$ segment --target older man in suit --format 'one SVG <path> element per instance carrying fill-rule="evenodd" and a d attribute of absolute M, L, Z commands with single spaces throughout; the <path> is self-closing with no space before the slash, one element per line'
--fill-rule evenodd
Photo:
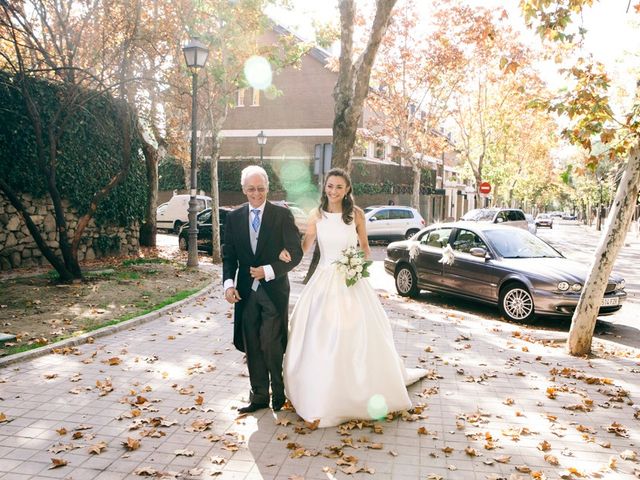
<path fill-rule="evenodd" d="M 241 184 L 248 203 L 228 214 L 225 221 L 225 237 L 223 243 L 223 286 L 226 301 L 234 304 L 234 335 L 233 342 L 236 348 L 246 354 L 251 386 L 250 404 L 239 409 L 239 413 L 250 413 L 268 407 L 271 387 L 271 404 L 274 411 L 280 411 L 285 401 L 282 368 L 287 339 L 289 294 L 290 288 L 287 273 L 301 261 L 303 255 L 299 232 L 289 209 L 270 203 L 267 199 L 269 181 L 265 170 L 258 166 L 249 166 L 242 171 Z M 291 262 L 283 262 L 277 257 L 284 248 L 290 253 Z"/>

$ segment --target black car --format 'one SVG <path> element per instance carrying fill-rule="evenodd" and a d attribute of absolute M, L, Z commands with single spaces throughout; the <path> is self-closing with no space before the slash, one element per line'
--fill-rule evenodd
<path fill-rule="evenodd" d="M 198 250 L 202 250 L 212 253 L 212 234 L 211 209 L 209 208 L 197 214 L 198 242 Z M 189 224 L 187 223 L 181 227 L 179 234 L 179 248 L 182 250 L 188 250 L 189 234 Z M 224 224 L 227 214 L 234 209 L 230 207 L 219 207 L 220 238 L 221 242 L 224 238 Z"/>
<path fill-rule="evenodd" d="M 504 316 L 513 321 L 528 321 L 536 315 L 571 316 L 575 309 L 588 274 L 588 266 L 569 260 L 547 243 L 525 230 L 483 222 L 458 222 L 431 226 L 422 230 L 410 240 L 391 243 L 387 248 L 387 256 L 384 262 L 386 272 L 394 276 L 397 292 L 404 296 L 415 296 L 422 289 L 457 295 L 468 299 L 497 305 Z M 624 289 L 625 282 L 619 275 L 610 275 L 604 296 L 600 301 L 599 315 L 610 314 L 619 310 L 627 295 Z"/>

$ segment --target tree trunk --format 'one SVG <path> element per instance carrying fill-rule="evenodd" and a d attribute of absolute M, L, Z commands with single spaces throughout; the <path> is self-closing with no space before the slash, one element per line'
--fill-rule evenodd
<path fill-rule="evenodd" d="M 413 165 L 413 182 L 412 203 L 412 207 L 419 210 L 420 202 L 420 197 L 421 175 L 421 170 L 419 166 Z"/>
<path fill-rule="evenodd" d="M 210 169 L 211 175 L 211 186 L 212 208 L 211 220 L 212 228 L 212 262 L 218 264 L 222 262 L 221 251 L 220 222 L 219 224 L 219 197 L 218 174 L 219 153 L 220 153 L 219 131 L 218 126 L 212 117 L 210 124 L 217 127 L 212 130 L 211 161 Z"/>
<path fill-rule="evenodd" d="M 624 243 L 627 231 L 634 212 L 640 184 L 640 145 L 636 145 L 630 152 L 627 165 L 619 185 L 609 217 L 610 221 L 606 232 L 601 237 L 589 275 L 581 294 L 579 302 L 573 316 L 567 344 L 567 349 L 570 354 L 576 356 L 586 355 L 590 352 L 594 329 L 601 301 L 604 295 L 608 280 L 618 254 Z"/>
<path fill-rule="evenodd" d="M 339 4 L 341 29 L 341 48 L 338 79 L 334 89 L 335 111 L 333 126 L 333 138 L 332 167 L 339 167 L 349 171 L 351 167 L 351 154 L 356 138 L 356 133 L 363 109 L 364 101 L 368 93 L 370 75 L 378 48 L 389 24 L 391 12 L 397 0 L 376 0 L 376 11 L 367 46 L 355 62 L 353 60 L 353 33 L 355 22 L 355 0 L 341 0 Z"/>
<path fill-rule="evenodd" d="M 158 202 L 158 161 L 159 157 L 157 149 L 145 139 L 140 131 L 143 153 L 145 158 L 146 168 L 146 175 L 149 188 L 149 192 L 145 209 L 145 220 L 140 229 L 140 245 L 148 247 L 156 247 L 157 225 L 157 219 L 156 210 Z"/>
<path fill-rule="evenodd" d="M 59 259 L 43 238 L 38 228 L 34 223 L 18 196 L 8 184 L 0 177 L 0 189 L 24 221 L 36 244 L 44 256 L 50 263 L 58 273 L 61 282 L 68 283 L 74 280 L 74 276 Z"/>

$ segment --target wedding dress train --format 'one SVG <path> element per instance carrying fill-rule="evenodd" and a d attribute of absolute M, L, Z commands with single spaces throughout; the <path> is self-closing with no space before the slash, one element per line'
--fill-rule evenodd
<path fill-rule="evenodd" d="M 308 422 L 319 420 L 319 427 L 333 426 L 349 420 L 382 418 L 389 412 L 411 408 L 411 402 L 405 385 L 412 384 L 427 373 L 421 369 L 406 369 L 395 348 L 390 323 L 375 292 L 366 278 L 347 288 L 344 276 L 334 264 L 345 248 L 358 244 L 355 223 L 348 225 L 343 222 L 340 213 L 324 213 L 317 225 L 317 239 L 321 254 L 317 269 L 302 293 L 291 315 L 289 337 L 284 363 L 284 378 L 286 394 L 300 416 Z"/>

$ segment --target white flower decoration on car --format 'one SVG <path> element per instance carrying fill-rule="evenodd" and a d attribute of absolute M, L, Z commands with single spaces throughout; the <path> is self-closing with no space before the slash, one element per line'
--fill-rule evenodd
<path fill-rule="evenodd" d="M 415 260 L 417 257 L 419 253 L 419 242 L 412 242 L 412 243 L 409 249 L 409 256 L 410 260 Z"/>
<path fill-rule="evenodd" d="M 442 263 L 446 265 L 451 265 L 454 263 L 455 257 L 454 252 L 452 248 L 448 243 L 443 249 L 442 257 L 439 261 L 439 263 Z"/>

